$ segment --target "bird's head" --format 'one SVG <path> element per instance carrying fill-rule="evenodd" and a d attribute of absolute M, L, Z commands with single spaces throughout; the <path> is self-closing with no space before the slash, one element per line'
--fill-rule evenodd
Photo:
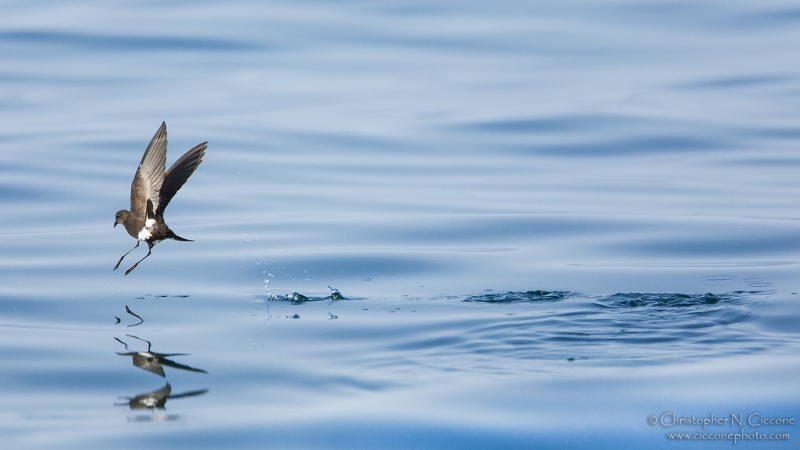
<path fill-rule="evenodd" d="M 126 210 L 121 210 L 117 212 L 116 211 L 115 218 L 114 226 L 115 228 L 117 224 L 123 224 L 123 226 L 125 221 L 126 221 L 130 214 L 130 212 Z"/>

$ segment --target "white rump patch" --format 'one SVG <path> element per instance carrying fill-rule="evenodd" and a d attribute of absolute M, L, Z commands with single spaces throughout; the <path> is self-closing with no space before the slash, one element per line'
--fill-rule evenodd
<path fill-rule="evenodd" d="M 137 239 L 141 241 L 146 241 L 146 240 L 151 238 L 152 236 L 151 232 L 146 228 L 142 228 L 139 232 L 137 236 Z"/>
<path fill-rule="evenodd" d="M 156 220 L 151 218 L 147 218 L 145 222 L 145 227 L 147 230 L 151 230 L 155 225 L 156 224 Z"/>

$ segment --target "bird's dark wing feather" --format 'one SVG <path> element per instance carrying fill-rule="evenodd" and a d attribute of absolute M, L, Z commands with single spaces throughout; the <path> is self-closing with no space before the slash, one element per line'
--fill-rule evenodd
<path fill-rule="evenodd" d="M 131 186 L 131 215 L 143 218 L 146 213 L 148 199 L 152 202 L 154 208 L 158 209 L 160 202 L 160 193 L 165 177 L 166 148 L 167 140 L 166 125 L 163 123 L 150 142 L 143 156 Z"/>
<path fill-rule="evenodd" d="M 166 172 L 163 183 L 160 190 L 160 199 L 156 211 L 156 216 L 162 216 L 165 209 L 170 201 L 201 163 L 204 152 L 207 147 L 207 142 L 203 142 L 188 151 L 175 162 Z"/>

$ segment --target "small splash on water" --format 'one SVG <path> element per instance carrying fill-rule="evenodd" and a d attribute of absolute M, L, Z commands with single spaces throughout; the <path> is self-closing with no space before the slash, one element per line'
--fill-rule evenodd
<path fill-rule="evenodd" d="M 265 292 L 268 298 L 272 298 L 271 297 L 269 286 L 269 280 L 270 279 L 266 278 L 264 280 L 264 286 Z"/>
<path fill-rule="evenodd" d="M 272 318 L 271 311 L 271 302 L 273 299 L 273 297 L 270 292 L 269 287 L 269 279 L 265 277 L 264 282 L 264 287 L 266 295 L 267 300 L 268 298 L 267 309 L 267 322 L 269 323 Z M 269 276 L 271 277 L 272 275 L 270 272 Z"/>
<path fill-rule="evenodd" d="M 328 287 L 331 291 L 331 293 L 329 297 L 330 300 L 341 300 L 346 299 L 340 292 L 338 289 L 328 286 Z"/>
<path fill-rule="evenodd" d="M 325 301 L 330 301 L 332 302 L 340 300 L 347 300 L 347 298 L 342 295 L 338 289 L 331 288 L 331 295 L 324 297 L 318 297 L 306 296 L 297 292 L 294 292 L 290 294 L 282 295 L 276 295 L 267 293 L 267 299 L 271 301 L 281 301 L 290 302 L 293 304 L 303 304 L 308 302 Z"/>
<path fill-rule="evenodd" d="M 304 303 L 310 301 L 311 299 L 303 295 L 296 292 L 292 292 L 294 293 L 289 294 L 284 297 L 284 301 L 285 300 L 289 301 L 295 304 Z"/>

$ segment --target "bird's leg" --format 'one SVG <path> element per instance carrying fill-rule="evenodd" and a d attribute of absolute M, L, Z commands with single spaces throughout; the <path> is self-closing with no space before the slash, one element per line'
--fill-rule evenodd
<path fill-rule="evenodd" d="M 126 256 L 135 249 L 137 248 L 140 242 L 140 241 L 137 240 L 137 242 L 135 246 L 121 257 L 118 262 L 115 266 L 113 270 L 115 271 L 118 267 L 124 258 Z"/>
<path fill-rule="evenodd" d="M 125 275 L 129 274 L 132 270 L 134 270 L 136 266 L 151 254 L 152 245 L 148 242 L 148 253 L 141 259 L 128 269 L 125 273 Z"/>

